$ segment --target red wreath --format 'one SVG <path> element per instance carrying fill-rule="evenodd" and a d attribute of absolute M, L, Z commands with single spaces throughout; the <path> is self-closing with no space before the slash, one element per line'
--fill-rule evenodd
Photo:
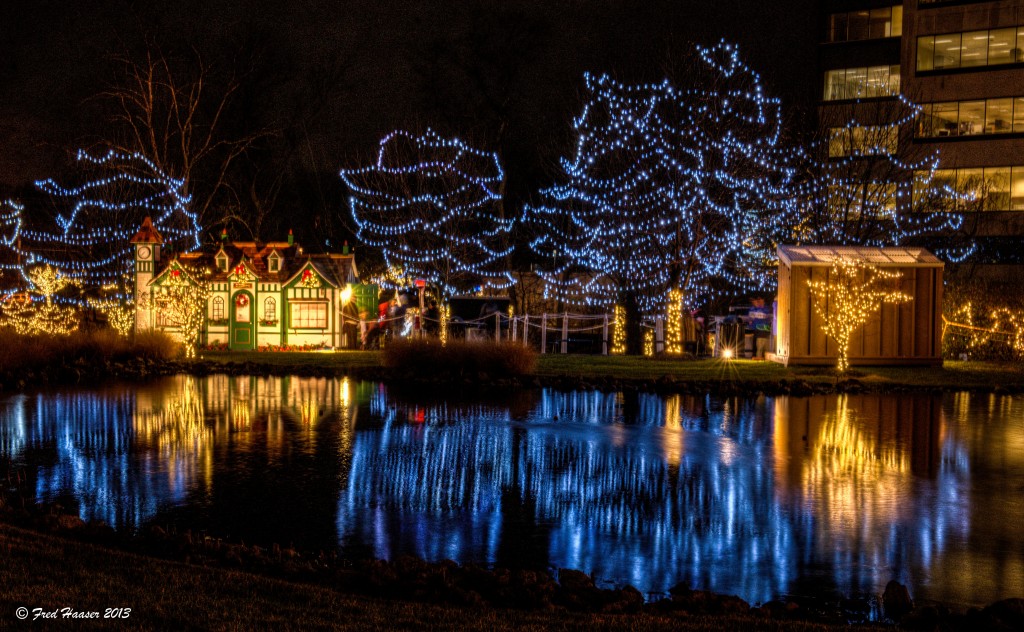
<path fill-rule="evenodd" d="M 313 277 L 313 272 L 309 269 L 307 269 L 303 272 L 302 277 L 302 281 L 306 281 Z"/>
<path fill-rule="evenodd" d="M 243 294 L 236 295 L 235 303 L 237 307 L 244 307 L 248 305 L 249 301 L 247 295 Z"/>

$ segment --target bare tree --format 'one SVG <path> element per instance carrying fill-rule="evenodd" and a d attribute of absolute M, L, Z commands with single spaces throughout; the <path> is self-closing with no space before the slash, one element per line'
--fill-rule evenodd
<path fill-rule="evenodd" d="M 230 120 L 248 71 L 240 73 L 234 70 L 220 72 L 205 61 L 198 49 L 192 48 L 185 56 L 171 57 L 150 42 L 143 54 L 135 57 L 125 52 L 115 58 L 120 69 L 119 80 L 101 95 L 117 104 L 113 118 L 120 133 L 110 142 L 124 153 L 143 153 L 162 171 L 185 181 L 185 193 L 191 197 L 190 207 L 201 226 L 211 226 L 227 217 L 249 225 L 247 218 L 237 212 L 245 192 L 229 181 L 232 168 L 259 140 L 276 133 L 267 127 L 249 129 Z"/>

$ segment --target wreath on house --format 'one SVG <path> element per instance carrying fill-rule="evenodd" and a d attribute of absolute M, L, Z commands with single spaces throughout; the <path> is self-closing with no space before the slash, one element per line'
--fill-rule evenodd
<path fill-rule="evenodd" d="M 246 294 L 240 294 L 236 296 L 235 303 L 237 307 L 244 307 L 249 304 L 249 300 Z"/>

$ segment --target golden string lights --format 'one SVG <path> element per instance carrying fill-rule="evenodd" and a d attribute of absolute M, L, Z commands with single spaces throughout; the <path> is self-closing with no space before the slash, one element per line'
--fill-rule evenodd
<path fill-rule="evenodd" d="M 207 304 L 210 294 L 208 284 L 199 279 L 198 271 L 190 270 L 175 261 L 166 272 L 156 279 L 153 284 L 157 288 L 154 297 L 156 305 L 171 326 L 177 327 L 182 341 L 184 355 L 188 360 L 195 357 L 200 334 L 205 318 Z"/>
<path fill-rule="evenodd" d="M 975 319 L 975 311 L 971 302 L 967 302 L 952 313 L 950 318 L 943 317 L 944 325 L 943 335 L 951 329 L 958 330 L 966 336 L 968 348 L 979 348 L 991 342 L 1002 342 L 1008 345 L 1018 353 L 1024 353 L 1024 312 L 1012 310 L 1006 307 L 993 308 L 984 319 Z"/>
<path fill-rule="evenodd" d="M 848 358 L 850 338 L 854 332 L 868 321 L 870 317 L 880 309 L 882 303 L 900 303 L 912 300 L 911 296 L 893 288 L 902 276 L 901 272 L 890 272 L 858 259 L 835 257 L 832 262 L 827 278 L 823 280 L 807 280 L 815 311 L 822 319 L 822 329 L 826 335 L 836 341 L 838 349 L 837 369 L 845 372 L 849 366 Z"/>
<path fill-rule="evenodd" d="M 613 329 L 611 349 L 611 353 L 619 355 L 626 353 L 626 325 L 625 308 L 620 305 L 615 305 L 613 315 Z"/>
<path fill-rule="evenodd" d="M 57 300 L 58 294 L 70 288 L 76 288 L 80 286 L 78 281 L 65 276 L 55 267 L 48 265 L 30 267 L 27 274 L 31 286 L 24 292 L 0 297 L 0 324 L 10 325 L 19 335 L 68 335 L 77 330 L 80 322 L 79 308 L 72 304 L 62 304 Z"/>
<path fill-rule="evenodd" d="M 681 354 L 683 350 L 682 329 L 682 317 L 681 313 L 683 296 L 681 289 L 674 288 L 668 292 L 665 349 L 668 354 Z"/>

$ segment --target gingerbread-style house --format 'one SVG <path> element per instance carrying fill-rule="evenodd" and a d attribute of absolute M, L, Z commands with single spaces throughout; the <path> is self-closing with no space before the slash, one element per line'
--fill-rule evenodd
<path fill-rule="evenodd" d="M 224 346 L 233 350 L 251 350 L 284 346 L 299 347 L 351 348 L 357 346 L 359 303 L 376 306 L 376 287 L 359 285 L 354 255 L 346 247 L 341 254 L 306 254 L 290 233 L 286 242 L 229 242 L 225 232 L 219 242 L 196 251 L 168 256 L 161 252 L 163 240 L 148 217 L 131 241 L 135 250 L 135 297 L 152 299 L 163 285 L 185 272 L 190 279 L 201 278 L 210 288 L 205 322 L 201 336 L 201 345 Z M 155 307 L 155 300 L 139 300 L 136 315 L 136 331 L 156 329 L 175 334 L 178 327 Z"/>

